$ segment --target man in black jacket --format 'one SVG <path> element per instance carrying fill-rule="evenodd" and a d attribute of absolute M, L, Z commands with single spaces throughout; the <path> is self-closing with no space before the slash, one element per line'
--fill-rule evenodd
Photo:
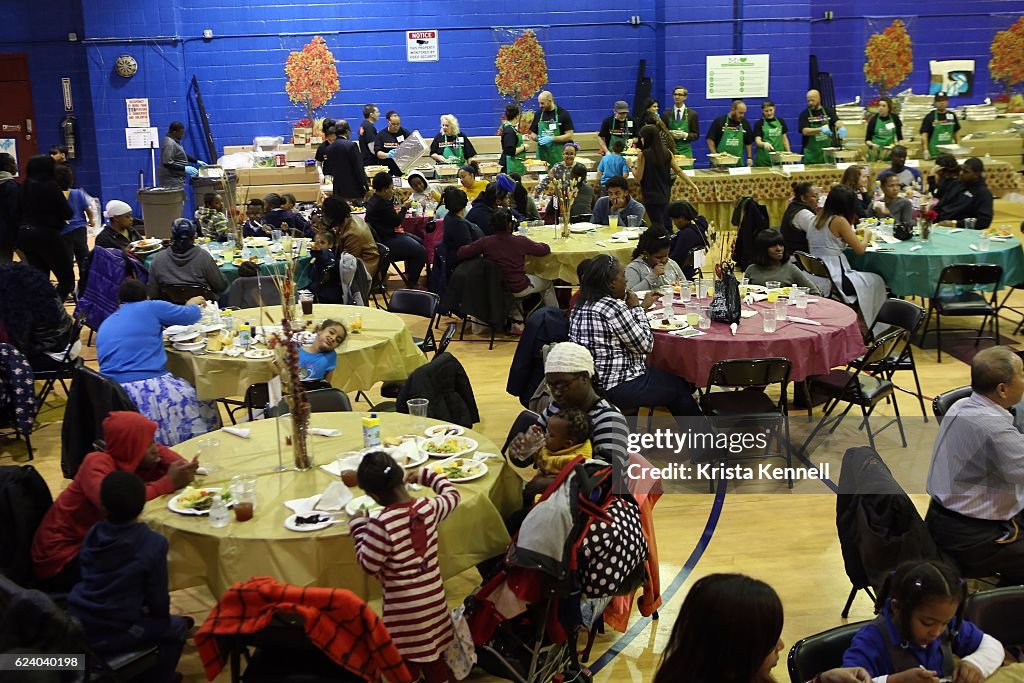
<path fill-rule="evenodd" d="M 408 200 L 397 209 L 394 202 L 394 180 L 387 172 L 379 172 L 374 177 L 372 183 L 374 193 L 366 203 L 365 220 L 378 240 L 389 248 L 392 262 L 404 261 L 406 280 L 410 288 L 417 288 L 420 276 L 426 264 L 426 251 L 421 240 L 417 237 L 404 232 L 402 221 L 412 201 Z"/>
<path fill-rule="evenodd" d="M 336 138 L 326 150 L 323 170 L 325 175 L 333 176 L 333 195 L 342 199 L 362 201 L 367 193 L 368 183 L 358 143 L 348 140 L 351 130 L 350 125 L 343 119 L 335 122 L 334 130 Z"/>
<path fill-rule="evenodd" d="M 980 159 L 973 157 L 965 161 L 961 167 L 960 186 L 945 194 L 936 207 L 940 225 L 966 227 L 965 219 L 975 219 L 973 228 L 979 230 L 987 229 L 992 223 L 994 211 L 994 203 L 993 196 L 984 179 L 984 166 Z"/>
<path fill-rule="evenodd" d="M 364 118 L 358 130 L 358 142 L 362 158 L 363 165 L 373 165 L 379 163 L 373 148 L 376 138 L 378 132 L 375 124 L 379 120 L 380 114 L 379 108 L 372 103 L 364 105 L 363 110 Z"/>
<path fill-rule="evenodd" d="M 12 155 L 7 153 L 0 153 L 0 263 L 12 261 L 14 252 L 19 221 L 18 200 L 19 186 L 14 179 L 18 172 L 17 163 Z"/>

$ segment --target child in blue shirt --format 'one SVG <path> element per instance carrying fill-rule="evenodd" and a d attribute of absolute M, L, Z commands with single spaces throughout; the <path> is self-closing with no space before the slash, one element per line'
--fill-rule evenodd
<path fill-rule="evenodd" d="M 629 165 L 622 155 L 625 147 L 622 139 L 616 139 L 612 146 L 611 152 L 603 157 L 597 169 L 601 174 L 600 185 L 604 188 L 612 177 L 620 176 L 625 177 L 629 175 Z"/>
<path fill-rule="evenodd" d="M 190 618 L 170 614 L 167 563 L 168 540 L 137 520 L 146 502 L 146 483 L 134 472 L 116 470 L 103 477 L 97 496 L 107 516 L 88 531 L 80 551 L 81 580 L 74 586 L 68 598 L 69 612 L 83 623 L 90 647 L 101 655 L 118 655 L 155 645 L 159 647 L 157 659 L 152 668 L 145 672 L 146 680 L 159 681 L 180 680 L 174 673 L 188 633 L 195 622 Z"/>
<path fill-rule="evenodd" d="M 271 228 L 264 223 L 265 206 L 263 201 L 259 199 L 251 199 L 246 206 L 246 215 L 247 219 L 243 225 L 243 237 L 272 237 Z"/>
<path fill-rule="evenodd" d="M 886 581 L 881 592 L 883 604 L 881 614 L 857 633 L 843 657 L 843 665 L 864 667 L 875 680 L 890 683 L 922 682 L 935 683 L 939 677 L 951 677 L 959 683 L 981 683 L 1003 663 L 1004 651 L 998 640 L 985 634 L 973 624 L 962 619 L 960 609 L 966 594 L 966 583 L 949 565 L 933 561 L 910 561 L 900 565 Z M 954 663 L 954 655 L 960 658 L 959 664 Z"/>
<path fill-rule="evenodd" d="M 302 381 L 322 380 L 329 382 L 337 363 L 337 355 L 336 350 L 347 337 L 347 330 L 344 324 L 327 318 L 317 329 L 316 338 L 310 343 L 299 348 L 299 365 L 302 372 Z"/>

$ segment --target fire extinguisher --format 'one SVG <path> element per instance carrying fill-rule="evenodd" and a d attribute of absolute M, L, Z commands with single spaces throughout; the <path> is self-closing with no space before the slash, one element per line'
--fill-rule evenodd
<path fill-rule="evenodd" d="M 76 154 L 75 150 L 76 144 L 76 137 L 75 133 L 76 123 L 76 117 L 68 113 L 60 123 L 64 145 L 67 149 L 67 157 L 70 159 L 76 159 Z"/>

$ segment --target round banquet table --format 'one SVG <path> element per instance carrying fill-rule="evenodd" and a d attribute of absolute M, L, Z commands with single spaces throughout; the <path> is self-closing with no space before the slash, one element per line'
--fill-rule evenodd
<path fill-rule="evenodd" d="M 782 357 L 787 358 L 792 362 L 791 381 L 802 381 L 812 375 L 828 373 L 833 367 L 844 365 L 864 352 L 865 348 L 855 312 L 849 306 L 820 297 L 804 310 L 789 306 L 789 314 L 821 322 L 820 327 L 787 321 L 778 321 L 775 333 L 764 333 L 761 314 L 774 311 L 765 301 L 752 306 L 757 315 L 740 320 L 736 336 L 731 335 L 730 325 L 713 321 L 705 335 L 686 338 L 663 332 L 654 332 L 654 348 L 648 359 L 650 366 L 681 376 L 696 386 L 705 386 L 715 362 L 728 359 Z M 752 307 L 744 305 L 747 312 Z"/>
<path fill-rule="evenodd" d="M 279 259 L 280 252 L 274 255 L 263 243 L 248 245 L 251 256 L 257 257 L 258 261 L 253 262 L 258 266 L 261 276 L 283 275 L 285 267 L 284 258 Z M 197 246 L 209 252 L 214 258 L 220 271 L 229 285 L 238 278 L 238 267 L 233 260 L 224 260 L 222 253 L 224 249 L 224 244 L 216 242 L 211 242 Z M 301 256 L 296 259 L 296 284 L 300 289 L 307 287 L 312 275 L 312 258 L 308 256 Z M 161 250 L 143 256 L 143 266 L 148 270 L 155 255 Z M 239 252 L 236 248 L 235 252 L 236 258 Z"/>
<path fill-rule="evenodd" d="M 530 228 L 526 236 L 536 242 L 548 244 L 552 251 L 544 257 L 526 256 L 526 272 L 548 280 L 561 280 L 574 284 L 578 283 L 576 268 L 580 262 L 603 253 L 616 257 L 624 266 L 632 260 L 632 253 L 637 244 L 636 239 L 625 242 L 611 242 L 611 236 L 622 230 L 622 225 L 616 228 L 602 227 L 591 233 L 573 234 L 564 239 L 556 236 L 560 233 L 561 225 Z"/>
<path fill-rule="evenodd" d="M 953 233 L 950 228 L 935 227 L 928 241 L 903 241 L 879 246 L 890 251 L 870 250 L 859 256 L 847 249 L 847 257 L 853 269 L 877 273 L 882 276 L 894 295 L 899 297 L 912 296 L 930 297 L 934 295 L 941 271 L 947 265 L 965 263 L 997 264 L 1003 267 L 1002 285 L 1011 285 L 1024 282 L 1024 252 L 1019 241 L 1012 235 L 1003 240 L 990 240 L 989 251 L 972 250 L 971 245 L 978 246 L 980 235 L 979 231 L 965 230 Z"/>
<path fill-rule="evenodd" d="M 363 327 L 360 333 L 351 333 L 337 350 L 339 358 L 331 380 L 331 385 L 347 392 L 367 390 L 379 381 L 403 381 L 415 369 L 426 363 L 426 358 L 416 345 L 404 321 L 397 315 L 373 307 L 315 304 L 312 315 L 299 317 L 317 323 L 330 317 L 348 325 L 357 313 L 362 315 Z M 266 382 L 273 376 L 271 359 L 253 360 L 240 355 L 233 357 L 216 353 L 196 354 L 167 347 L 167 367 L 170 372 L 196 386 L 198 400 L 210 400 L 243 395 L 251 384 Z M 238 323 L 249 321 L 257 326 L 261 323 L 259 309 L 243 309 L 232 312 Z M 277 324 L 280 313 L 280 306 L 270 306 L 265 309 Z"/>
<path fill-rule="evenodd" d="M 169 540 L 168 569 L 170 590 L 205 584 L 214 596 L 218 596 L 234 582 L 265 575 L 293 585 L 345 588 L 366 599 L 380 595 L 379 583 L 360 569 L 346 522 L 313 532 L 292 532 L 283 525 L 292 512 L 283 502 L 315 495 L 339 479 L 317 467 L 308 471 L 272 471 L 278 462 L 276 421 L 262 420 L 246 424 L 251 431 L 249 440 L 216 431 L 221 444 L 210 475 L 197 478 L 198 486 L 225 487 L 235 475 L 244 473 L 256 479 L 256 505 L 254 519 L 239 524 L 231 513 L 228 527 L 212 528 L 206 516 L 181 515 L 168 510 L 169 495 L 148 502 L 140 519 Z M 470 482 L 455 484 L 463 498 L 455 510 L 439 527 L 439 562 L 443 578 L 450 578 L 484 560 L 502 553 L 510 540 L 502 519 L 521 505 L 521 478 L 500 457 L 487 459 L 488 475 Z M 340 453 L 362 448 L 361 419 L 367 413 L 322 413 L 312 415 L 313 427 L 341 429 L 340 437 L 311 436 L 315 464 L 327 464 Z M 380 413 L 382 438 L 412 433 L 415 418 L 404 414 Z M 477 441 L 481 452 L 498 453 L 497 447 L 481 434 L 468 430 L 465 435 Z M 198 453 L 198 438 L 176 445 L 175 450 L 188 459 Z M 434 495 L 427 487 L 409 492 L 414 496 Z M 285 465 L 290 464 L 291 454 L 285 452 Z M 363 495 L 359 488 L 352 488 L 354 496 Z M 426 424 L 441 423 L 427 419 Z"/>

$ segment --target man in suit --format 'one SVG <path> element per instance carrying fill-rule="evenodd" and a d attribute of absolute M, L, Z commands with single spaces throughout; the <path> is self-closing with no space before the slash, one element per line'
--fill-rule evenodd
<path fill-rule="evenodd" d="M 351 130 L 348 122 L 343 119 L 335 122 L 336 140 L 327 148 L 323 174 L 333 176 L 333 196 L 350 201 L 362 201 L 367 194 L 368 182 L 365 172 L 362 157 L 358 143 L 348 140 Z"/>

